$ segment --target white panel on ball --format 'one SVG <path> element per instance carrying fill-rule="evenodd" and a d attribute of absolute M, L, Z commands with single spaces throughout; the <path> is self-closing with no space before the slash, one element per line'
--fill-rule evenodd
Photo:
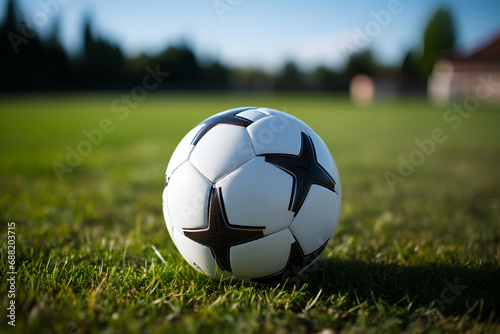
<path fill-rule="evenodd" d="M 311 130 L 306 132 L 311 138 L 313 142 L 318 162 L 330 175 L 334 180 L 336 184 L 335 189 L 336 193 L 341 197 L 341 189 L 339 173 L 337 167 L 333 158 L 327 146 L 318 134 Z"/>
<path fill-rule="evenodd" d="M 171 238 L 173 239 L 173 226 L 171 221 L 169 212 L 168 207 L 168 200 L 167 187 L 165 187 L 162 196 L 162 202 L 164 218 L 167 229 Z"/>
<path fill-rule="evenodd" d="M 197 169 L 210 180 L 214 182 L 254 157 L 255 154 L 245 127 L 226 124 L 219 124 L 206 133 L 197 144 L 191 154 L 190 160 Z"/>
<path fill-rule="evenodd" d="M 265 112 L 255 108 L 247 110 L 246 110 L 237 114 L 236 116 L 241 117 L 242 117 L 253 122 L 255 122 L 258 120 L 268 116 L 269 114 Z"/>
<path fill-rule="evenodd" d="M 311 127 L 304 122 L 297 118 L 287 113 L 278 110 L 267 108 L 263 108 L 261 107 L 258 109 L 267 112 L 271 115 L 281 116 L 293 122 L 301 127 L 302 129 L 306 130 L 312 130 Z"/>
<path fill-rule="evenodd" d="M 169 163 L 167 167 L 166 174 L 167 180 L 175 170 L 178 167 L 184 162 L 187 161 L 191 152 L 194 147 L 195 146 L 191 144 L 196 135 L 201 129 L 203 127 L 202 123 L 194 128 L 190 131 L 188 133 L 179 143 L 176 148 L 171 157 Z"/>
<path fill-rule="evenodd" d="M 257 155 L 273 153 L 298 155 L 300 153 L 301 145 L 301 132 L 298 125 L 283 117 L 279 116 L 269 116 L 258 121 L 250 125 L 247 129 L 249 134 L 255 151 Z"/>
<path fill-rule="evenodd" d="M 306 198 L 302 206 L 290 226 L 290 229 L 301 247 L 305 255 L 307 255 L 313 252 L 330 239 L 335 232 L 337 227 L 341 201 L 337 195 L 330 190 L 318 185 L 313 184 L 310 189 Z"/>
<path fill-rule="evenodd" d="M 168 207 L 171 221 L 174 227 L 181 231 L 184 228 L 203 228 L 207 226 L 208 204 L 209 193 L 212 185 L 204 176 L 200 174 L 196 168 L 188 161 L 181 165 L 174 173 L 167 187 L 167 195 Z"/>
<path fill-rule="evenodd" d="M 226 110 L 223 111 L 215 114 L 206 119 L 202 122 L 203 124 L 208 123 L 212 120 L 226 114 L 233 114 L 238 112 L 239 111 L 243 112 L 243 111 L 252 109 L 256 109 L 258 107 L 251 106 L 248 106 L 244 107 L 239 107 Z"/>
<path fill-rule="evenodd" d="M 176 246 L 179 251 L 186 261 L 194 268 L 198 271 L 210 276 L 214 275 L 216 271 L 216 263 L 211 251 L 208 247 L 202 245 L 190 239 L 185 236 L 180 232 L 174 228 L 174 238 Z"/>
<path fill-rule="evenodd" d="M 271 275 L 277 273 L 285 268 L 290 254 L 291 245 L 295 240 L 289 229 L 286 229 L 254 241 L 232 247 L 230 250 L 230 258 L 233 275 L 243 277 L 258 278 Z"/>
<path fill-rule="evenodd" d="M 237 169 L 219 181 L 216 186 L 221 188 L 223 196 L 226 213 L 230 224 L 234 225 L 249 226 L 264 226 L 267 228 L 262 232 L 267 235 L 288 227 L 293 218 L 293 212 L 288 210 L 293 183 L 292 176 L 270 164 L 266 162 L 263 157 L 257 157 Z"/>

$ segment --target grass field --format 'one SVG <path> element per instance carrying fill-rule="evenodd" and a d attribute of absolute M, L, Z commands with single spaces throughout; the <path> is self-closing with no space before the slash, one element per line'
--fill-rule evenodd
<path fill-rule="evenodd" d="M 457 118 L 418 99 L 379 102 L 368 108 L 354 108 L 345 97 L 320 95 L 256 95 L 186 94 L 150 95 L 127 113 L 111 106 L 122 92 L 101 95 L 49 96 L 20 96 L 0 99 L 0 186 L 1 242 L 0 328 L 2 332 L 37 333 L 137 332 L 152 333 L 203 333 L 410 332 L 500 332 L 500 108 L 482 107 L 465 118 Z M 342 213 L 337 233 L 315 267 L 294 285 L 258 286 L 214 281 L 196 272 L 182 259 L 169 237 L 163 221 L 161 202 L 165 168 L 175 147 L 184 134 L 204 118 L 219 111 L 246 104 L 282 109 L 304 120 L 325 140 L 336 160 L 341 177 L 343 194 Z M 8 226 L 15 222 L 15 268 L 8 267 Z M 83 147 L 84 133 L 101 127 L 107 131 L 95 145 Z M 67 151 L 79 149 L 89 153 L 67 164 Z M 10 326 L 7 307 L 15 300 L 15 327 Z M 10 277 L 15 277 L 15 297 L 9 297 Z M 414 140 L 429 143 L 424 153 Z M 67 166 L 56 174 L 53 163 Z M 401 157 L 413 165 L 401 168 Z M 440 142 L 429 144 L 435 131 Z M 165 264 L 153 248 L 161 253 Z"/>

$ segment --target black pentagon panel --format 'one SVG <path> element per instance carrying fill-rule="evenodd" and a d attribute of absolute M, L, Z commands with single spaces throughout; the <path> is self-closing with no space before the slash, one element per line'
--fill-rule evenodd
<path fill-rule="evenodd" d="M 259 155 L 265 157 L 265 161 L 276 166 L 289 174 L 293 177 L 293 188 L 290 200 L 290 204 L 288 209 L 296 215 L 300 209 L 307 195 L 312 184 L 316 184 L 322 186 L 335 192 L 335 181 L 323 167 L 318 162 L 314 145 L 312 139 L 306 133 L 301 132 L 302 141 L 300 155 L 282 154 L 267 154 Z"/>
<path fill-rule="evenodd" d="M 252 281 L 263 284 L 284 283 L 287 278 L 292 278 L 298 275 L 299 272 L 314 262 L 320 255 L 327 246 L 329 241 L 329 240 L 323 244 L 316 250 L 310 254 L 305 255 L 297 241 L 292 244 L 291 247 L 289 257 L 286 265 L 284 269 L 277 273 L 269 276 L 258 278 L 252 279 Z"/>
<path fill-rule="evenodd" d="M 192 145 L 196 145 L 204 135 L 210 131 L 214 127 L 219 124 L 229 124 L 239 126 L 247 127 L 254 122 L 245 118 L 236 116 L 238 114 L 246 110 L 255 109 L 255 107 L 245 107 L 241 108 L 232 109 L 230 113 L 225 113 L 221 115 L 209 118 L 206 122 L 202 129 L 196 134 L 192 141 Z"/>
<path fill-rule="evenodd" d="M 203 229 L 183 229 L 184 235 L 192 240 L 210 248 L 214 256 L 219 267 L 224 271 L 231 272 L 231 268 L 229 251 L 232 246 L 241 244 L 262 238 L 264 235 L 263 231 L 265 227 L 244 226 L 234 225 L 230 224 L 227 217 L 222 194 L 222 189 L 214 186 L 211 190 L 209 201 L 208 227 Z"/>

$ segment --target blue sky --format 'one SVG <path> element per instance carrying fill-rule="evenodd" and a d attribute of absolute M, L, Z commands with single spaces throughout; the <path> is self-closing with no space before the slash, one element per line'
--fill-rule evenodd
<path fill-rule="evenodd" d="M 380 61 L 386 64 L 398 64 L 408 50 L 420 44 L 423 29 L 430 16 L 439 6 L 451 8 L 455 20 L 458 37 L 457 47 L 466 52 L 472 50 L 500 32 L 500 0 L 471 1 L 467 0 L 368 0 L 357 1 L 337 0 L 315 0 L 309 1 L 287 0 L 145 0 L 141 1 L 105 0 L 17 0 L 28 21 L 39 28 L 43 34 L 50 30 L 52 19 L 59 19 L 61 39 L 70 52 L 78 52 L 82 42 L 82 22 L 87 15 L 91 18 L 97 33 L 119 43 L 126 55 L 135 56 L 142 52 L 153 54 L 160 52 L 167 45 L 185 40 L 204 58 L 215 58 L 234 66 L 257 66 L 270 70 L 278 69 L 287 58 L 296 61 L 306 69 L 321 64 L 332 67 L 341 67 L 348 56 L 347 50 L 359 49 L 366 46 L 372 49 Z M 0 0 L 0 17 L 4 17 L 6 0 Z M 378 22 L 374 13 L 391 13 L 389 17 L 384 15 Z M 392 6 L 398 10 L 389 11 Z"/>

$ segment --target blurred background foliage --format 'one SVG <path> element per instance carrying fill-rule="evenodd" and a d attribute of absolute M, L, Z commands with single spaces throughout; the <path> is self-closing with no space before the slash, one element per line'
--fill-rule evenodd
<path fill-rule="evenodd" d="M 159 65 L 162 70 L 170 73 L 170 77 L 161 84 L 160 89 L 204 90 L 299 90 L 348 91 L 350 81 L 356 74 L 365 74 L 377 80 L 384 79 L 398 92 L 411 93 L 424 93 L 427 77 L 430 73 L 435 62 L 443 50 L 452 51 L 456 40 L 456 32 L 451 11 L 442 8 L 437 10 L 430 18 L 422 34 L 422 43 L 409 50 L 402 63 L 389 66 L 379 64 L 370 49 L 366 49 L 352 53 L 343 68 L 335 69 L 321 65 L 306 72 L 292 60 L 286 61 L 280 70 L 270 73 L 258 68 L 241 68 L 231 67 L 215 59 L 207 61 L 195 53 L 189 42 L 185 40 L 174 45 L 166 45 L 163 52 L 156 55 L 141 54 L 133 58 L 127 58 L 117 43 L 108 37 L 98 34 L 94 28 L 90 16 L 86 18 L 82 32 L 84 44 L 82 50 L 76 55 L 69 54 L 62 45 L 60 38 L 60 25 L 56 18 L 53 23 L 52 32 L 48 37 L 42 38 L 37 30 L 28 24 L 14 0 L 8 0 L 5 18 L 0 24 L 0 92 L 17 91 L 53 91 L 121 89 L 130 87 L 140 82 L 145 74 L 145 67 Z"/>

